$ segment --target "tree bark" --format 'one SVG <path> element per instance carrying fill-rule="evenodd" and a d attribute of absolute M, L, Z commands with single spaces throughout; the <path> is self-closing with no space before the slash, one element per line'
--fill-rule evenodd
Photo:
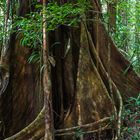
<path fill-rule="evenodd" d="M 41 103 L 43 110 L 39 113 L 38 105 L 37 101 L 42 94 L 39 89 L 39 71 L 36 70 L 36 64 L 28 64 L 27 59 L 31 52 L 30 48 L 20 47 L 19 38 L 15 39 L 15 35 L 12 39 L 12 50 L 10 54 L 10 62 L 7 64 L 10 65 L 10 79 L 8 87 L 1 99 L 0 110 L 1 108 L 0 116 L 5 128 L 4 135 L 2 138 L 10 137 L 6 140 L 38 140 L 47 139 L 49 134 L 49 140 L 53 139 L 53 133 L 55 133 L 55 138 L 61 140 L 76 140 L 77 128 L 85 132 L 81 138 L 86 139 L 92 138 L 99 139 L 112 139 L 113 135 L 108 136 L 107 133 L 114 131 L 110 127 L 110 117 L 114 116 L 114 126 L 116 130 L 116 136 L 120 136 L 120 132 L 122 105 L 122 95 L 124 102 L 129 96 L 136 97 L 140 91 L 140 77 L 130 68 L 124 75 L 124 72 L 130 64 L 122 55 L 118 50 L 112 40 L 107 33 L 105 27 L 102 23 L 99 17 L 99 22 L 90 22 L 90 26 L 87 27 L 86 23 L 82 23 L 81 32 L 79 28 L 76 29 L 63 26 L 53 32 L 49 33 L 49 47 L 58 41 L 60 43 L 50 51 L 54 56 L 56 63 L 55 67 L 51 67 L 51 77 L 49 80 L 49 74 L 47 70 L 44 71 L 44 83 L 45 106 Z M 52 120 L 51 91 L 51 86 L 47 83 L 52 81 L 52 97 L 54 121 L 55 127 L 56 130 L 52 130 L 53 121 Z M 100 8 L 97 0 L 96 0 L 91 4 L 95 10 L 100 12 Z M 46 48 L 44 48 L 44 64 L 48 65 L 46 53 Z M 26 1 L 22 1 L 24 5 L 23 8 L 28 2 Z M 23 13 L 29 10 L 25 9 Z M 44 41 L 46 41 L 46 37 L 44 37 Z M 108 57 L 110 57 L 110 61 L 108 61 Z M 78 118 L 80 115 L 79 121 L 78 123 Z M 97 23 L 98 25 L 98 31 L 97 28 Z M 110 51 L 110 56 L 108 55 Z"/>

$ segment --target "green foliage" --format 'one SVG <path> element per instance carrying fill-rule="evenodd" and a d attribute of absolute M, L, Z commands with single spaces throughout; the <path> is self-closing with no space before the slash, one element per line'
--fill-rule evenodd
<path fill-rule="evenodd" d="M 126 138 L 124 139 L 139 140 L 140 138 L 140 93 L 139 96 L 137 98 L 131 97 L 129 98 L 124 107 L 123 116 L 122 114 L 122 119 L 124 123 L 124 126 L 122 128 L 122 139 Z"/>
<path fill-rule="evenodd" d="M 36 58 L 39 57 L 41 48 L 42 46 L 42 37 L 43 13 L 45 13 L 46 17 L 46 23 L 47 32 L 54 30 L 60 26 L 62 25 L 69 26 L 77 26 L 80 21 L 82 16 L 88 7 L 87 4 L 88 6 L 87 2 L 83 1 L 85 3 L 81 4 L 81 2 L 80 2 L 76 4 L 67 3 L 63 5 L 59 5 L 56 3 L 49 3 L 46 8 L 44 12 L 42 6 L 43 5 L 36 5 L 36 10 L 39 12 L 31 12 L 31 13 L 26 15 L 26 17 L 15 17 L 15 21 L 14 25 L 13 25 L 16 30 L 14 31 L 17 33 L 17 37 L 21 38 L 20 41 L 21 45 L 23 46 L 27 46 L 35 50 L 35 53 L 34 51 L 29 59 L 29 62 L 33 61 L 34 62 L 38 62 L 39 59 Z M 18 31 L 17 29 L 18 27 Z"/>
<path fill-rule="evenodd" d="M 115 42 L 117 47 L 125 52 L 125 56 L 132 64 L 137 72 L 140 72 L 140 34 L 140 1 L 138 0 L 118 0 L 115 8 L 116 10 L 116 28 L 114 33 L 111 33 L 112 36 Z M 107 9 L 107 2 L 112 3 L 116 1 L 112 0 L 102 0 L 102 6 L 104 18 L 105 23 L 107 23 L 107 28 L 109 23 L 108 22 L 109 17 Z"/>
<path fill-rule="evenodd" d="M 10 38 L 11 23 L 12 22 L 11 15 L 11 6 L 8 11 L 7 5 L 7 1 L 3 0 L 1 0 L 0 3 L 0 51 L 5 44 L 5 47 L 7 43 L 8 45 L 9 36 Z"/>
<path fill-rule="evenodd" d="M 27 14 L 28 18 L 19 17 L 21 18 L 16 18 L 16 22 L 14 24 L 14 29 L 16 29 L 15 32 L 17 33 L 17 37 L 21 36 L 21 40 L 20 41 L 22 46 L 27 46 L 33 48 L 39 47 L 42 43 L 42 20 L 41 15 L 38 15 L 40 14 L 33 12 L 35 13 L 32 13 L 28 15 Z M 18 27 L 18 31 L 17 29 Z"/>
<path fill-rule="evenodd" d="M 80 22 L 80 16 L 82 16 L 85 10 L 83 7 L 81 9 L 80 5 L 76 4 L 75 5 L 68 3 L 65 4 L 61 6 L 57 5 L 59 4 L 54 3 L 50 3 L 50 5 L 49 3 L 46 9 L 46 13 L 47 29 L 48 31 L 53 30 L 59 26 L 62 25 L 72 26 L 77 25 L 78 22 Z"/>
<path fill-rule="evenodd" d="M 36 28 L 37 29 L 42 29 L 42 16 L 43 12 L 45 12 L 47 25 L 47 31 L 55 30 L 55 29 L 61 25 L 73 26 L 80 22 L 80 18 L 83 14 L 85 12 L 85 8 L 87 7 L 81 7 L 81 4 L 75 4 L 67 3 L 61 6 L 56 3 L 49 3 L 47 6 L 45 11 L 35 12 L 33 12 L 27 15 L 27 18 L 18 18 L 15 24 L 17 27 L 18 25 L 20 29 L 29 31 L 32 32 L 32 30 L 30 31 L 30 29 L 34 29 L 33 30 Z M 36 5 L 37 10 L 38 9 L 40 9 L 43 7 L 40 5 Z M 36 24 L 38 25 L 35 25 Z"/>
<path fill-rule="evenodd" d="M 29 63 L 40 63 L 41 59 L 40 56 L 41 56 L 39 51 L 33 51 L 28 60 Z"/>
<path fill-rule="evenodd" d="M 75 135 L 76 138 L 80 138 L 85 132 L 83 130 L 79 128 L 79 129 L 76 130 Z"/>
<path fill-rule="evenodd" d="M 4 1 L 0 1 L 0 49 L 1 49 L 3 42 L 4 31 L 4 27 L 2 26 L 4 26 L 4 22 L 5 8 L 5 2 Z"/>

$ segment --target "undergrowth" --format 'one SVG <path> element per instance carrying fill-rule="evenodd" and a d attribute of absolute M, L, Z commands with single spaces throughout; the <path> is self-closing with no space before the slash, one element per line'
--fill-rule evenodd
<path fill-rule="evenodd" d="M 122 129 L 121 140 L 140 140 L 140 93 L 139 96 L 135 98 L 133 97 L 131 97 L 129 98 L 124 106 L 124 108 L 122 116 L 123 124 Z"/>

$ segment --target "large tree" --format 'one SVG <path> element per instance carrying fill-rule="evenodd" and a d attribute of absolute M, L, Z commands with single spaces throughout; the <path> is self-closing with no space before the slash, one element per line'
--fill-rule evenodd
<path fill-rule="evenodd" d="M 81 23 L 76 27 L 70 27 L 62 25 L 53 31 L 47 33 L 47 37 L 43 36 L 43 42 L 45 49 L 43 49 L 43 63 L 47 65 L 47 69 L 43 69 L 43 74 L 40 74 L 37 64 L 29 64 L 27 58 L 31 55 L 32 49 L 25 47 L 21 47 L 20 39 L 21 41 L 23 34 L 17 37 L 15 32 L 11 34 L 8 50 L 5 54 L 0 53 L 2 57 L 1 61 L 2 87 L 8 78 L 9 79 L 9 83 L 5 91 L 1 90 L 0 109 L 1 128 L 1 139 L 12 140 L 40 140 L 44 138 L 48 140 L 53 139 L 53 134 L 56 139 L 62 139 L 69 140 L 76 139 L 76 135 L 80 135 L 80 140 L 87 139 L 91 137 L 98 139 L 110 139 L 113 137 L 118 138 L 120 134 L 122 107 L 124 102 L 130 97 L 137 97 L 140 91 L 140 79 L 136 73 L 133 70 L 130 64 L 118 50 L 112 40 L 102 22 L 102 18 L 100 4 L 98 0 L 90 0 L 91 10 L 82 16 Z M 20 0 L 17 15 L 18 16 L 28 17 L 28 13 L 36 10 L 34 6 L 31 6 L 31 1 L 27 0 Z M 53 56 L 52 60 L 56 62 L 54 67 L 48 61 L 50 55 Z M 62 4 L 68 2 L 61 0 L 57 3 Z M 47 139 L 46 133 L 53 133 Z M 51 47 L 57 42 L 59 42 L 56 47 Z M 44 20 L 43 24 L 48 21 Z M 53 118 L 48 118 L 53 116 Z"/>

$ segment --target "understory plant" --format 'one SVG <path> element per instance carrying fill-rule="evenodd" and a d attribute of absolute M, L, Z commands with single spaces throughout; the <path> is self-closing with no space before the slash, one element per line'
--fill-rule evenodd
<path fill-rule="evenodd" d="M 140 93 L 139 96 L 135 98 L 134 97 L 130 97 L 124 106 L 124 110 L 122 116 L 123 124 L 122 129 L 122 133 L 121 140 L 127 139 L 128 140 L 140 140 Z"/>

